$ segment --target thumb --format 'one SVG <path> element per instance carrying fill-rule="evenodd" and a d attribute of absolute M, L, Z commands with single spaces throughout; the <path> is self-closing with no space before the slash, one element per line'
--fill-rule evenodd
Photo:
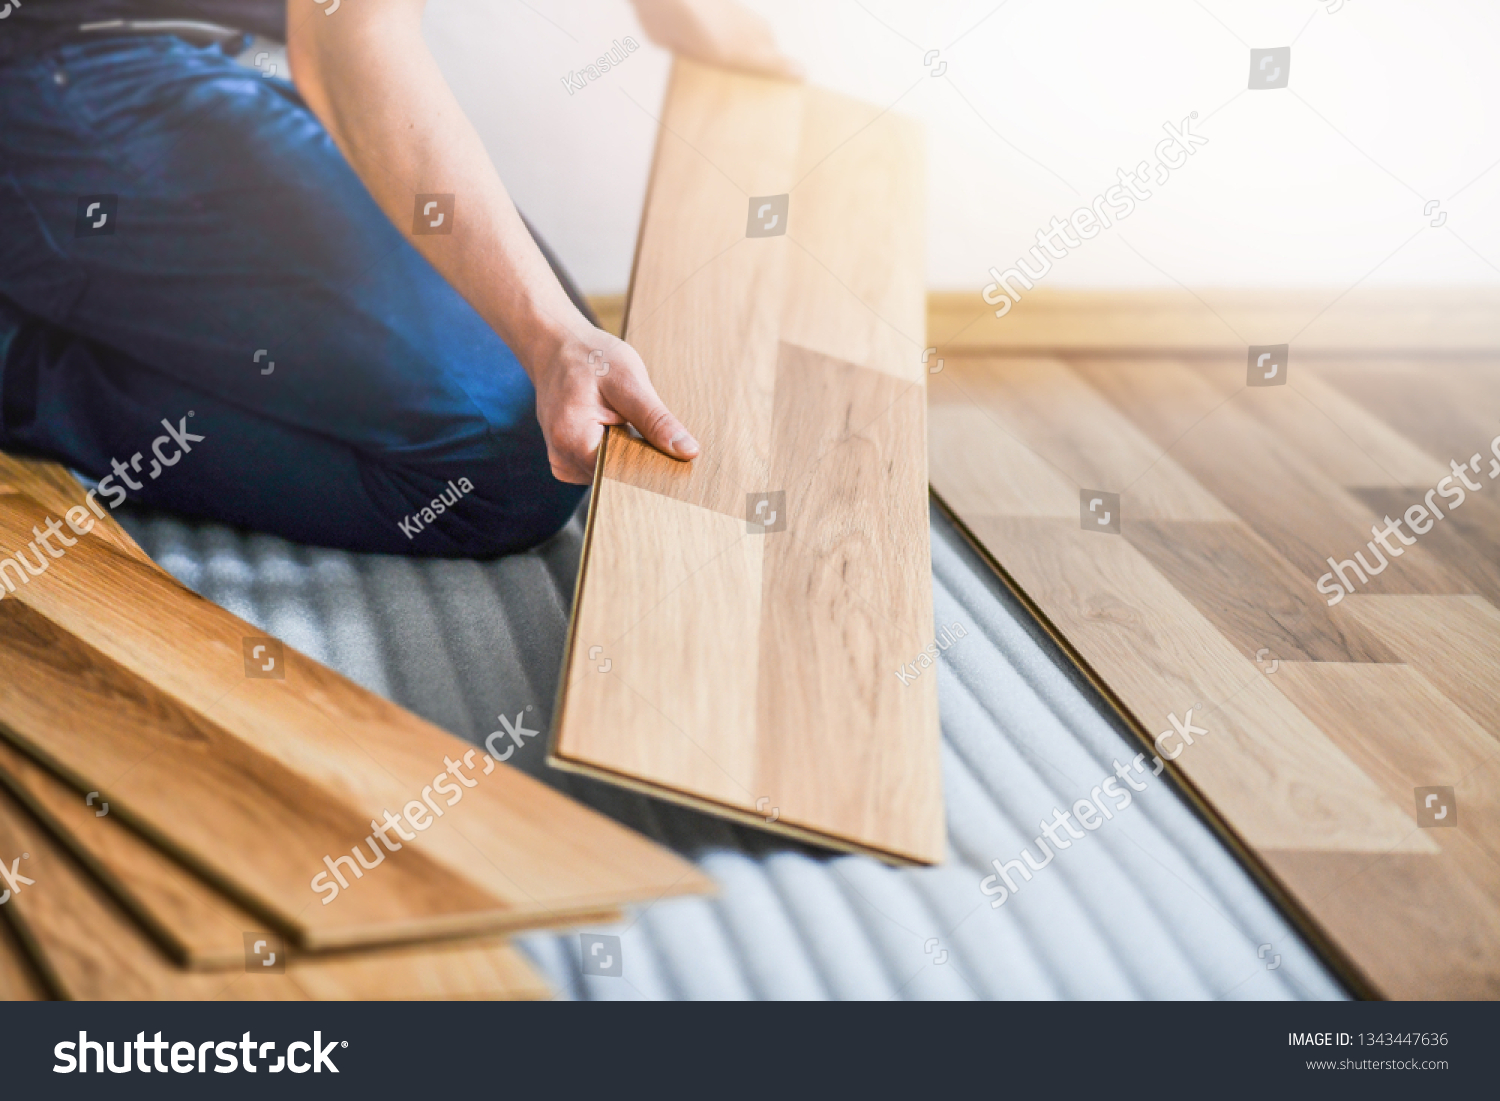
<path fill-rule="evenodd" d="M 682 424 L 667 408 L 648 379 L 633 373 L 619 372 L 610 376 L 610 382 L 602 394 L 613 409 L 640 432 L 647 441 L 670 457 L 685 461 L 696 457 L 700 450 L 699 444 Z"/>

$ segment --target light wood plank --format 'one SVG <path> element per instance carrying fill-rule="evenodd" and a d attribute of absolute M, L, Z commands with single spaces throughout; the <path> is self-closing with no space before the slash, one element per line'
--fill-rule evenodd
<path fill-rule="evenodd" d="M 0 719 L 5 733 L 81 791 L 100 790 L 122 817 L 308 949 L 572 922 L 637 899 L 709 888 L 709 882 L 688 863 L 508 767 L 486 766 L 469 746 L 287 648 L 284 680 L 247 678 L 242 640 L 262 633 L 137 562 L 83 540 L 0 603 L 0 639 L 8 675 L 0 684 Z M 323 860 L 371 844 L 371 820 L 425 799 L 445 802 L 431 790 L 449 761 L 467 762 L 473 785 L 421 834 L 385 859 L 378 872 L 356 876 L 329 906 L 310 882 L 325 869 Z M 0 547 L 20 545 L 42 513 L 17 497 L 0 499 Z"/>
<path fill-rule="evenodd" d="M 1465 578 L 1473 592 L 1495 604 L 1500 604 L 1500 501 L 1470 492 L 1457 510 L 1449 508 L 1450 501 L 1437 497 L 1434 502 L 1442 512 L 1441 519 L 1432 516 L 1424 500 L 1434 483 L 1404 487 L 1372 486 L 1351 488 L 1349 492 L 1377 517 L 1404 518 L 1411 506 L 1421 506 L 1424 511 L 1417 516 L 1429 515 L 1433 526 L 1419 538 L 1422 546 L 1449 569 Z M 1411 528 L 1402 527 L 1410 536 Z"/>
<path fill-rule="evenodd" d="M 617 431 L 611 431 L 595 484 L 587 543 L 552 747 L 553 762 L 780 832 L 897 861 L 935 861 L 944 851 L 934 676 L 903 685 L 896 673 L 933 641 L 927 530 L 921 280 L 920 137 L 911 124 L 820 90 L 679 63 L 668 96 L 626 323 L 626 336 L 642 350 L 664 399 L 684 396 L 689 427 L 708 424 L 702 458 L 677 465 Z M 744 239 L 710 264 L 711 244 L 745 234 L 747 195 L 789 193 L 787 236 Z M 778 492 L 776 531 L 750 533 L 746 523 L 749 494 Z M 752 167 L 758 175 L 733 207 L 704 173 L 707 161 L 738 183 Z"/>
<path fill-rule="evenodd" d="M 1266 850 L 1261 855 L 1275 875 L 1298 897 L 1313 904 L 1319 924 L 1349 956 L 1369 987 L 1389 999 L 1500 999 L 1500 916 L 1491 897 L 1476 887 L 1455 861 L 1402 853 L 1380 854 Z M 1462 837 L 1449 845 L 1464 844 Z"/>
<path fill-rule="evenodd" d="M 1450 472 L 1445 461 L 1478 450 L 1485 463 L 1500 405 L 1500 375 L 1493 358 L 1393 359 L 1295 355 L 1287 387 L 1246 389 L 1244 352 L 1174 357 L 1138 348 L 1104 348 L 1066 361 L 1091 390 L 1037 384 L 1044 355 L 950 357 L 932 395 L 953 438 L 932 444 L 934 487 L 1069 647 L 1147 735 L 1189 704 L 1209 731 L 1176 764 L 1217 820 L 1284 889 L 1359 988 L 1392 997 L 1494 997 L 1500 988 L 1500 802 L 1500 613 L 1483 595 L 1500 595 L 1500 510 L 1482 487 L 1359 591 L 1330 608 L 1314 586 L 1330 555 L 1346 559 L 1370 538 L 1370 525 L 1401 514 Z M 1098 476 L 1100 457 L 1134 446 L 1142 435 L 1236 519 L 1223 521 L 1143 519 L 1124 493 L 1122 538 L 1082 532 L 1045 468 Z M 1458 802 L 1459 829 L 1418 827 L 1415 788 L 1452 785 Z M 1059 329 L 1052 347 L 1083 347 L 1091 338 Z M 997 422 L 1026 447 L 995 444 Z M 1102 415 L 1099 394 L 1118 412 Z"/>
<path fill-rule="evenodd" d="M 1348 597 L 1334 613 L 1348 616 L 1363 627 L 1380 635 L 1402 660 L 1420 671 L 1438 690 L 1496 738 L 1500 738 L 1500 694 L 1495 691 L 1496 671 L 1500 669 L 1500 611 L 1477 596 L 1355 596 Z"/>
<path fill-rule="evenodd" d="M 820 91 L 809 95 L 810 107 L 804 112 L 796 163 L 796 183 L 790 194 L 788 284 L 780 335 L 785 342 L 919 384 L 925 377 L 924 263 L 926 247 L 922 218 L 899 215 L 925 208 L 924 172 L 912 168 L 926 162 L 921 126 L 897 113 L 854 99 Z M 869 233 L 875 228 L 890 259 L 873 263 L 871 250 L 850 247 L 850 233 Z"/>
<path fill-rule="evenodd" d="M 1378 517 L 1329 477 L 1290 440 L 1263 426 L 1247 409 L 1246 403 L 1302 400 L 1277 388 L 1248 389 L 1226 378 L 1209 379 L 1184 362 L 1170 359 L 1108 360 L 1085 358 L 1073 361 L 1078 370 L 1160 446 L 1312 583 L 1330 570 L 1327 559 L 1346 560 L 1359 550 L 1373 566 L 1378 561 L 1367 546 Z M 1423 546 L 1413 546 L 1367 583 L 1369 592 L 1463 593 L 1472 591 L 1472 584 L 1446 567 Z"/>
<path fill-rule="evenodd" d="M 311 1000 L 457 998 L 547 998 L 551 992 L 514 948 L 504 943 L 401 948 L 344 955 L 331 960 L 289 959 L 283 972 L 193 972 L 176 967 L 113 899 L 7 792 L 0 792 L 0 852 L 25 852 L 23 873 L 36 883 L 22 886 L 7 905 L 7 917 L 66 997 L 83 1000 Z"/>
<path fill-rule="evenodd" d="M 1437 850 L 1430 840 L 1412 828 L 1409 811 L 1388 799 L 1357 765 L 1271 685 L 1253 659 L 1228 642 L 1126 539 L 1080 531 L 1076 523 L 1028 519 L 969 518 L 969 527 L 1151 734 L 1170 728 L 1168 716 L 1191 709 L 1212 734 L 1184 750 L 1176 765 L 1248 842 L 1254 846 L 1376 852 Z M 1316 796 L 1307 789 L 1310 777 L 1316 777 Z"/>
<path fill-rule="evenodd" d="M 224 969 L 243 965 L 242 932 L 257 928 L 260 922 L 231 900 L 215 892 L 190 872 L 123 826 L 117 815 L 111 815 L 108 801 L 74 791 L 9 744 L 0 741 L 0 783 L 59 839 L 177 964 L 193 968 Z"/>
<path fill-rule="evenodd" d="M 639 778 L 670 777 L 672 787 L 719 803 L 753 807 L 759 796 L 755 749 L 759 650 L 752 643 L 760 629 L 763 538 L 746 535 L 744 521 L 705 509 L 687 507 L 622 482 L 600 495 L 592 520 L 595 530 L 627 533 L 589 563 L 590 581 L 610 593 L 610 601 L 580 601 L 576 612 L 575 641 L 568 656 L 568 757 L 607 764 L 611 770 Z"/>
<path fill-rule="evenodd" d="M 1366 409 L 1444 464 L 1455 459 L 1465 459 L 1474 452 L 1486 453 L 1500 423 L 1500 384 L 1494 356 L 1453 358 L 1430 356 L 1400 358 L 1335 356 L 1313 362 L 1313 371 L 1358 405 Z"/>
<path fill-rule="evenodd" d="M 1024 445 L 1033 455 L 1024 468 L 1028 477 L 1048 477 L 1053 471 L 1072 480 L 1071 508 L 1060 515 L 1078 515 L 1078 491 L 1085 488 L 1127 493 L 1123 508 L 1127 520 L 1142 519 L 1227 521 L 1236 517 L 1062 361 L 1049 357 L 957 358 L 931 381 L 934 405 L 974 405 L 1004 433 Z M 935 470 L 934 486 L 945 494 L 947 471 Z"/>
<path fill-rule="evenodd" d="M 1416 787 L 1452 786 L 1457 800 L 1457 828 L 1428 828 L 1429 837 L 1447 852 L 1450 839 L 1462 835 L 1488 857 L 1466 871 L 1500 908 L 1500 736 L 1490 735 L 1411 665 L 1285 662 L 1271 682 L 1340 746 L 1398 804 L 1413 805 Z"/>
<path fill-rule="evenodd" d="M 683 61 L 676 62 L 664 110 L 625 320 L 627 338 L 644 359 L 659 395 L 700 442 L 701 454 L 693 463 L 677 463 L 624 432 L 611 430 L 610 473 L 616 480 L 742 518 L 745 494 L 766 487 L 774 371 L 790 239 L 786 236 L 746 237 L 750 197 L 787 194 L 794 183 L 803 101 L 796 84 L 747 76 L 729 76 Z"/>

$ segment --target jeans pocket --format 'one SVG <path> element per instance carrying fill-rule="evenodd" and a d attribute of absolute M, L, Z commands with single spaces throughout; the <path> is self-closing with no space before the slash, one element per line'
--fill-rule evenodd
<path fill-rule="evenodd" d="M 59 325 L 63 324 L 88 285 L 88 274 L 61 251 L 32 204 L 12 175 L 2 175 L 0 179 L 0 293 L 27 312 Z"/>

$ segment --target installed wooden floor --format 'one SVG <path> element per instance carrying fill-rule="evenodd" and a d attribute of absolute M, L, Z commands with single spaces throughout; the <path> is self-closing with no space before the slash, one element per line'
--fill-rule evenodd
<path fill-rule="evenodd" d="M 804 86 L 708 70 L 679 61 L 667 100 L 625 325 L 665 401 L 699 438 L 703 454 L 692 464 L 675 463 L 623 432 L 611 430 L 597 479 L 552 752 L 555 763 L 760 826 L 899 861 L 937 862 L 944 846 L 935 671 L 903 678 L 928 667 L 933 640 L 924 441 L 922 143 L 914 125 L 878 108 Z M 782 235 L 747 237 L 747 215 L 758 226 L 779 217 Z"/>
<path fill-rule="evenodd" d="M 933 489 L 1148 738 L 1169 729 L 1172 714 L 1208 729 L 1173 765 L 1288 899 L 1359 990 L 1400 998 L 1500 998 L 1500 506 L 1500 359 L 1463 357 L 1399 360 L 1331 355 L 1294 357 L 1285 385 L 1247 388 L 1247 357 L 1088 354 L 948 356 L 929 384 Z M 1432 498 L 1444 516 L 1409 546 L 1388 535 L 1400 555 L 1376 557 L 1371 528 L 1402 517 L 1440 483 L 1449 495 Z M 1379 573 L 1334 601 L 1328 558 L 1350 560 L 1357 550 Z M 1101 529 L 1085 490 L 1119 494 L 1119 535 Z M 1464 465 L 1473 488 L 1459 504 L 1450 459 Z M 1423 788 L 1452 788 L 1428 804 Z"/>

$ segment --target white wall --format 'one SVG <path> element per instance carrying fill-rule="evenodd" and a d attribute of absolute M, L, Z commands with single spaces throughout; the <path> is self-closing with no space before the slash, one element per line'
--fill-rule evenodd
<path fill-rule="evenodd" d="M 1008 266 L 1033 243 L 1036 230 L 1115 184 L 1115 170 L 1152 157 L 1164 124 L 1197 111 L 1207 144 L 1129 217 L 1057 262 L 1047 286 L 1257 286 L 1500 283 L 1500 166 L 1500 128 L 1500 7 L 1491 0 L 1203 0 L 1005 0 L 832 0 L 751 0 L 814 81 L 923 119 L 929 137 L 929 284 L 935 289 L 978 290 L 990 265 Z M 627 0 L 432 0 L 425 28 L 429 44 L 482 135 L 516 200 L 590 293 L 620 292 L 626 285 L 668 65 L 667 54 L 648 43 Z M 1249 48 L 1293 44 L 1289 89 L 1248 92 Z M 560 79 L 629 34 L 645 45 L 618 68 L 571 96 Z M 944 75 L 929 77 L 923 54 L 940 48 Z M 1433 198 L 1448 217 L 1438 229 L 1422 211 Z"/>

